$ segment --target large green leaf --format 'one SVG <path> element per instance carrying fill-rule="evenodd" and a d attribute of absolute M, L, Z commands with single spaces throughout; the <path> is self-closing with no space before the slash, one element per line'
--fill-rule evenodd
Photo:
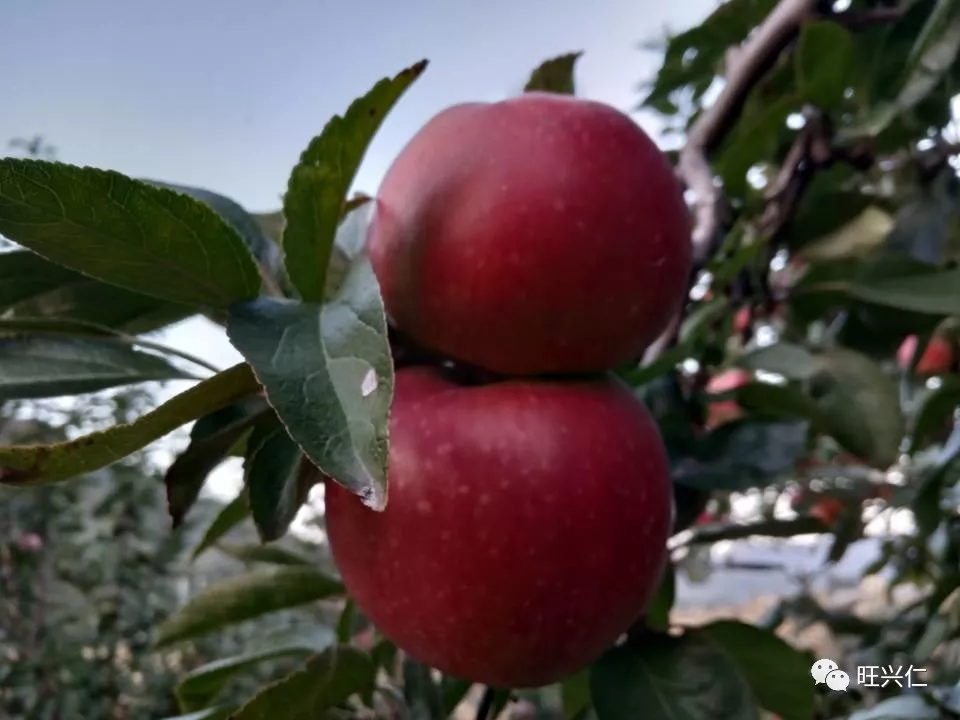
<path fill-rule="evenodd" d="M 157 355 L 140 351 L 110 339 L 88 337 L 76 338 L 40 334 L 7 336 L 0 333 L 0 404 L 10 399 L 30 399 L 82 394 L 109 388 L 151 381 L 197 378 Z"/>
<path fill-rule="evenodd" d="M 240 363 L 194 386 L 130 423 L 116 425 L 106 430 L 52 445 L 0 446 L 0 483 L 21 486 L 35 485 L 63 480 L 105 467 L 133 453 L 185 424 L 259 390 L 259 386 L 247 363 Z"/>
<path fill-rule="evenodd" d="M 576 90 L 574 74 L 577 60 L 584 54 L 580 51 L 563 54 L 549 59 L 540 64 L 531 74 L 524 88 L 524 92 L 546 92 L 558 94 L 575 95 Z"/>
<path fill-rule="evenodd" d="M 321 302 L 324 298 L 324 283 L 337 228 L 346 211 L 346 196 L 369 144 L 393 106 L 426 68 L 428 62 L 424 60 L 402 71 L 391 79 L 385 78 L 376 83 L 367 94 L 353 102 L 343 116 L 334 116 L 319 135 L 310 142 L 290 176 L 283 209 L 286 224 L 283 239 L 287 274 L 303 300 L 310 302 Z"/>
<path fill-rule="evenodd" d="M 901 76 L 895 83 L 896 93 L 891 99 L 880 102 L 854 126 L 843 128 L 839 134 L 840 140 L 860 137 L 866 135 L 877 136 L 885 130 L 902 114 L 918 106 L 943 80 L 945 75 L 953 66 L 960 51 L 960 10 L 952 0 L 938 0 L 932 12 L 926 13 L 925 3 L 915 2 L 899 23 L 905 26 L 925 17 L 925 24 L 915 39 L 906 63 L 900 52 L 894 52 L 893 48 L 885 48 L 888 63 L 893 63 Z"/>
<path fill-rule="evenodd" d="M 305 501 L 309 491 L 319 478 L 319 474 L 287 432 L 282 423 L 273 415 L 257 423 L 248 441 L 245 462 L 245 479 L 248 490 L 252 515 L 262 542 L 274 541 L 284 535 Z"/>
<path fill-rule="evenodd" d="M 182 319 L 196 313 L 196 308 L 133 292 L 95 280 L 51 262 L 27 249 L 0 253 L 0 312 L 5 311 L 15 317 L 55 317 L 94 323 L 130 333 L 147 332 Z"/>
<path fill-rule="evenodd" d="M 814 686 L 810 681 L 811 660 L 772 632 L 739 621 L 723 620 L 713 622 L 698 629 L 697 633 L 705 636 L 711 641 L 722 648 L 749 683 L 763 708 L 778 715 L 784 720 L 809 720 L 814 714 Z"/>
<path fill-rule="evenodd" d="M 313 568 L 300 566 L 278 566 L 269 571 L 259 571 L 230 578 L 209 586 L 189 601 L 178 613 L 161 624 L 157 630 L 157 647 L 164 647 L 182 641 L 199 637 L 235 624 L 276 611 L 300 606 L 341 594 L 344 590 L 340 582 Z"/>
<path fill-rule="evenodd" d="M 215 700 L 222 689 L 237 675 L 266 661 L 283 657 L 304 656 L 322 651 L 334 643 L 335 637 L 330 629 L 320 626 L 308 632 L 298 630 L 289 636 L 268 641 L 256 649 L 243 654 L 210 662 L 192 670 L 184 675 L 175 691 L 182 710 L 191 711 L 202 709 Z"/>
<path fill-rule="evenodd" d="M 65 285 L 83 280 L 83 276 L 68 269 L 50 262 L 27 250 L 16 250 L 0 253 L 0 309 L 5 309 Z"/>
<path fill-rule="evenodd" d="M 867 463 L 885 469 L 896 461 L 905 431 L 905 423 L 900 410 L 899 391 L 895 380 L 884 373 L 881 367 L 864 355 L 842 348 L 833 348 L 817 355 L 820 370 L 812 381 L 811 391 L 817 401 L 823 421 L 821 428 L 846 449 Z"/>
<path fill-rule="evenodd" d="M 0 158 L 0 233 L 54 262 L 121 288 L 189 305 L 223 309 L 235 301 L 257 297 L 261 280 L 251 255 L 233 229 L 207 206 L 182 194 L 140 182 L 116 172 L 43 161 Z"/>
<path fill-rule="evenodd" d="M 244 488 L 236 498 L 222 508 L 208 528 L 203 537 L 192 553 L 192 558 L 195 559 L 206 550 L 214 545 L 228 533 L 247 518 L 250 512 L 246 488 Z"/>
<path fill-rule="evenodd" d="M 853 51 L 853 39 L 850 33 L 840 25 L 828 20 L 806 22 L 802 25 L 795 56 L 797 84 L 805 99 L 824 110 L 830 110 L 841 103 L 848 85 Z"/>
<path fill-rule="evenodd" d="M 802 380 L 809 379 L 817 370 L 817 364 L 812 353 L 802 346 L 784 342 L 779 342 L 774 344 L 757 348 L 743 354 L 736 359 L 736 364 L 740 367 L 755 371 L 759 370 L 779 374 L 790 380 Z"/>
<path fill-rule="evenodd" d="M 681 637 L 662 635 L 644 637 L 635 644 L 629 643 L 612 648 L 592 666 L 590 680 L 592 700 L 598 720 L 713 720 L 720 717 L 726 720 L 758 720 L 759 716 L 756 700 L 748 682 L 724 652 L 702 634 L 688 631 Z"/>
<path fill-rule="evenodd" d="M 850 286 L 850 294 L 859 299 L 877 304 L 915 312 L 946 316 L 960 314 L 960 270 L 947 270 L 936 272 L 931 270 L 898 277 L 861 281 Z"/>
<path fill-rule="evenodd" d="M 914 453 L 922 449 L 937 430 L 942 429 L 960 403 L 960 377 L 954 376 L 949 376 L 942 379 L 941 386 L 929 392 L 923 399 L 914 416 L 910 447 L 910 453 Z"/>
<path fill-rule="evenodd" d="M 268 236 L 257 219 L 237 202 L 220 194 L 201 188 L 171 184 L 159 181 L 146 179 L 143 181 L 159 187 L 164 187 L 191 197 L 208 205 L 222 217 L 238 234 L 244 241 L 260 268 L 267 282 L 275 289 L 282 289 L 285 282 L 283 263 L 283 255 L 277 243 Z"/>
<path fill-rule="evenodd" d="M 271 412 L 264 399 L 257 395 L 248 397 L 199 419 L 191 430 L 190 443 L 168 468 L 164 477 L 169 511 L 174 527 L 179 527 L 198 497 L 202 487 L 209 474 L 228 457 L 231 449 L 250 428 L 257 419 Z"/>
<path fill-rule="evenodd" d="M 349 646 L 336 646 L 310 658 L 302 669 L 267 687 L 231 716 L 229 720 L 274 720 L 281 717 L 285 720 L 314 720 L 324 716 L 325 711 L 346 701 L 350 696 L 373 689 L 376 668 L 369 656 Z"/>
<path fill-rule="evenodd" d="M 383 306 L 376 278 L 368 261 L 361 257 L 352 267 L 337 297 L 325 305 L 263 299 L 233 307 L 227 329 L 230 340 L 252 365 L 270 401 L 291 436 L 320 470 L 363 498 L 373 508 L 381 509 L 386 505 L 387 419 L 393 395 L 394 373 Z"/>

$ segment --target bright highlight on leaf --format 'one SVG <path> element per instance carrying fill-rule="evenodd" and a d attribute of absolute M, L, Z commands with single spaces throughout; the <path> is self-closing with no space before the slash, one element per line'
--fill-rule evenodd
<path fill-rule="evenodd" d="M 234 230 L 207 205 L 181 194 L 132 179 L 116 172 L 43 161 L 0 158 L 0 233 L 56 263 L 127 290 L 193 306 L 223 308 L 235 301 L 257 297 L 261 279 L 249 251 Z"/>
<path fill-rule="evenodd" d="M 337 228 L 347 209 L 346 195 L 369 145 L 384 119 L 398 100 L 428 66 L 426 59 L 404 70 L 393 78 L 380 80 L 367 94 L 353 102 L 343 116 L 334 116 L 319 135 L 311 141 L 291 174 L 284 202 L 285 226 L 283 240 L 288 275 L 305 302 L 321 302 L 324 298 L 324 285 Z"/>

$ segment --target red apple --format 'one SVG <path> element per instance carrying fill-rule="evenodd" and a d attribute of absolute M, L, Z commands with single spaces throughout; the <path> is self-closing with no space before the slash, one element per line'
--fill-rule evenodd
<path fill-rule="evenodd" d="M 719 394 L 733 390 L 752 381 L 753 377 L 751 373 L 743 369 L 733 368 L 722 372 L 712 377 L 708 382 L 705 389 L 708 394 Z M 714 428 L 722 424 L 739 418 L 743 416 L 743 410 L 735 399 L 714 401 L 710 403 L 707 410 L 708 415 L 706 423 L 707 428 Z"/>
<path fill-rule="evenodd" d="M 929 376 L 941 374 L 949 371 L 953 361 L 953 351 L 951 345 L 945 338 L 935 335 L 930 340 L 914 371 L 917 376 Z M 908 369 L 918 345 L 919 340 L 915 334 L 906 337 L 898 350 L 897 357 L 899 367 L 904 370 Z"/>
<path fill-rule="evenodd" d="M 390 427 L 388 507 L 381 513 L 367 508 L 356 496 L 329 480 L 326 484 L 326 526 L 333 556 L 351 597 L 379 631 L 416 659 L 455 677 L 500 687 L 534 687 L 556 682 L 590 663 L 644 612 L 662 574 L 672 519 L 672 492 L 666 456 L 658 430 L 645 406 L 614 380 L 542 381 L 513 380 L 469 387 L 456 385 L 431 368 L 413 367 L 398 371 Z"/>
<path fill-rule="evenodd" d="M 592 101 L 547 93 L 529 93 L 502 102 L 457 104 L 434 117 L 405 146 L 386 173 L 377 195 L 366 247 L 380 284 L 387 311 L 399 328 L 428 348 L 498 373 L 514 375 L 591 372 L 608 369 L 638 357 L 664 329 L 685 300 L 691 264 L 690 221 L 678 183 L 664 154 L 631 118 L 612 107 Z"/>

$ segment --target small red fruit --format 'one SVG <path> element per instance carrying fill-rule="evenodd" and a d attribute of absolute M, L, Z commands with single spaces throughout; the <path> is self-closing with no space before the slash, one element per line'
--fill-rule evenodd
<path fill-rule="evenodd" d="M 326 526 L 333 556 L 350 595 L 379 631 L 416 659 L 455 677 L 499 687 L 530 687 L 551 684 L 589 664 L 643 613 L 661 577 L 672 520 L 672 492 L 667 461 L 658 429 L 644 406 L 614 380 L 556 382 L 515 380 L 468 387 L 456 385 L 431 368 L 415 367 L 398 371 L 390 427 L 388 505 L 382 513 L 367 508 L 358 497 L 329 480 L 326 484 Z"/>
<path fill-rule="evenodd" d="M 743 334 L 750 326 L 752 322 L 752 309 L 748 306 L 741 306 L 733 317 L 732 329 L 735 334 Z"/>
<path fill-rule="evenodd" d="M 923 377 L 936 375 L 945 373 L 949 371 L 954 358 L 953 350 L 950 344 L 945 338 L 935 335 L 930 340 L 915 369 L 916 375 Z M 905 338 L 897 352 L 898 365 L 903 370 L 908 369 L 919 342 L 917 335 L 910 335 Z"/>
<path fill-rule="evenodd" d="M 832 527 L 837 521 L 845 509 L 844 503 L 837 498 L 828 496 L 817 502 L 811 507 L 808 513 L 811 516 L 818 519 L 827 527 Z"/>
<path fill-rule="evenodd" d="M 522 375 L 603 371 L 636 358 L 658 337 L 684 302 L 691 265 L 690 220 L 679 185 L 665 156 L 632 118 L 605 104 L 556 94 L 528 93 L 501 102 L 460 104 L 444 110 L 428 122 L 399 153 L 379 187 L 366 245 L 387 310 L 396 325 L 424 346 L 465 362 L 503 374 Z"/>
<path fill-rule="evenodd" d="M 712 377 L 708 382 L 705 389 L 708 394 L 721 394 L 735 389 L 752 381 L 753 377 L 751 373 L 743 369 L 733 368 L 722 372 Z M 706 427 L 710 429 L 739 418 L 743 416 L 743 410 L 735 399 L 713 401 L 708 405 Z"/>

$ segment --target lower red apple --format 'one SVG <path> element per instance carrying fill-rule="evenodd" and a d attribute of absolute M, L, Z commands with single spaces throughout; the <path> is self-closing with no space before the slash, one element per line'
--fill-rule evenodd
<path fill-rule="evenodd" d="M 948 372 L 953 362 L 954 356 L 953 350 L 950 344 L 945 338 L 936 335 L 931 338 L 926 347 L 914 370 L 915 374 L 922 377 L 937 375 Z M 908 369 L 917 348 L 919 340 L 915 334 L 906 337 L 897 352 L 898 366 L 904 370 Z"/>
<path fill-rule="evenodd" d="M 414 367 L 398 371 L 390 425 L 388 505 L 382 513 L 368 509 L 356 496 L 329 480 L 326 484 L 326 525 L 333 556 L 350 595 L 379 631 L 416 659 L 453 676 L 498 687 L 536 687 L 556 682 L 592 662 L 644 612 L 662 576 L 673 512 L 668 463 L 659 431 L 645 407 L 625 387 L 610 379 L 567 381 L 507 381 L 475 386 L 458 386 L 432 368 Z"/>

